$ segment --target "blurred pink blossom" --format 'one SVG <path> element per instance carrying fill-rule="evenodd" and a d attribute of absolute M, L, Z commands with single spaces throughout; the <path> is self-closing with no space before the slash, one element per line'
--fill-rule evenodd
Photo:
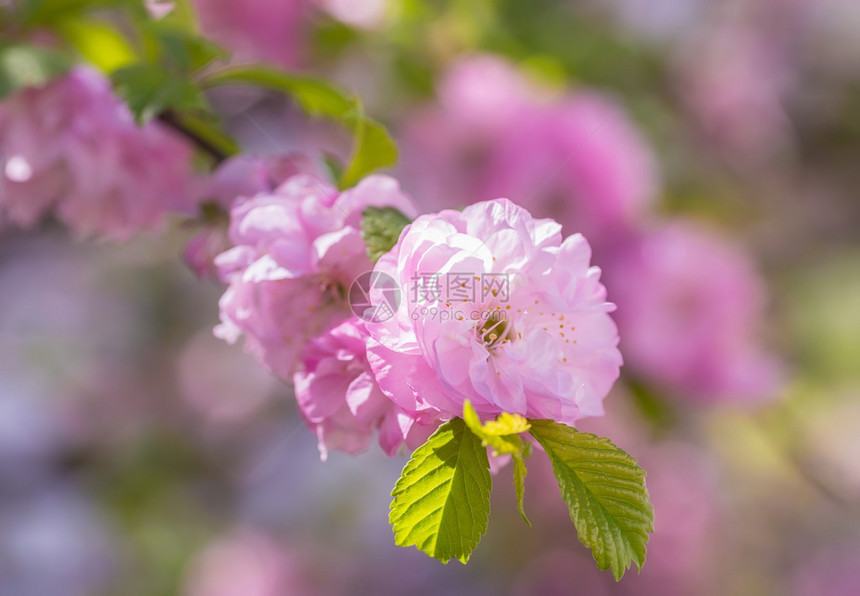
<path fill-rule="evenodd" d="M 239 594 L 246 596 L 282 596 L 288 594 L 303 594 L 311 595 L 317 593 L 304 576 L 305 571 L 299 557 L 264 534 L 251 529 L 240 529 L 210 543 L 192 562 L 187 571 L 184 592 L 185 596 L 232 596 Z"/>
<path fill-rule="evenodd" d="M 655 508 L 655 529 L 649 540 L 647 561 L 640 573 L 629 573 L 617 585 L 608 572 L 598 570 L 587 550 L 558 549 L 540 553 L 523 570 L 514 591 L 517 596 L 578 594 L 584 596 L 607 594 L 646 596 L 684 596 L 702 593 L 707 581 L 707 571 L 714 552 L 711 547 L 716 535 L 719 509 L 716 497 L 717 486 L 708 462 L 701 452 L 687 445 L 671 444 L 652 446 L 641 444 L 631 451 L 648 473 L 648 491 Z M 528 467 L 533 484 L 540 488 L 530 493 L 547 501 L 541 508 L 534 506 L 530 509 L 536 524 L 539 516 L 554 516 L 540 521 L 548 526 L 573 529 L 561 523 L 569 515 L 565 508 L 557 506 L 558 488 L 549 466 L 533 457 Z"/>
<path fill-rule="evenodd" d="M 580 231 L 597 243 L 604 244 L 640 224 L 657 191 L 656 165 L 652 155 L 622 109 L 607 98 L 596 93 L 581 91 L 551 105 L 522 111 L 496 143 L 488 159 L 486 172 L 480 182 L 478 196 L 509 196 L 537 215 L 552 217 L 571 230 Z"/>
<path fill-rule="evenodd" d="M 0 208 L 8 219 L 20 226 L 31 227 L 51 210 L 77 235 L 126 239 L 138 230 L 158 226 L 169 211 L 187 212 L 192 205 L 194 184 L 190 168 L 191 149 L 185 141 L 155 121 L 139 127 L 124 103 L 114 96 L 107 80 L 89 68 L 79 67 L 43 87 L 26 89 L 5 100 L 0 106 Z"/>
<path fill-rule="evenodd" d="M 362 29 L 375 29 L 382 25 L 389 11 L 390 0 L 316 0 L 316 3 L 333 17 L 347 25 Z"/>
<path fill-rule="evenodd" d="M 860 582 L 860 569 L 857 564 L 860 553 L 860 545 L 855 541 L 843 541 L 835 540 L 830 544 L 804 554 L 804 559 L 789 577 L 788 589 L 783 592 L 795 596 L 856 596 Z"/>
<path fill-rule="evenodd" d="M 711 454 L 695 445 L 675 440 L 655 443 L 642 423 L 640 415 L 623 400 L 613 399 L 607 404 L 607 416 L 582 420 L 577 423 L 577 429 L 608 437 L 618 446 L 632 455 L 647 472 L 647 488 L 655 510 L 654 531 L 649 538 L 646 564 L 639 573 L 628 572 L 620 583 L 616 583 L 609 572 L 598 570 L 586 548 L 548 551 L 538 555 L 523 571 L 514 593 L 519 595 L 556 594 L 611 594 L 645 596 L 683 596 L 703 593 L 714 558 L 722 512 L 719 494 L 718 464 Z M 538 528 L 545 525 L 549 533 L 561 532 L 559 537 L 564 545 L 574 529 L 560 522 L 569 518 L 569 510 L 559 502 L 557 481 L 546 458 L 534 456 L 528 462 L 531 487 L 526 490 L 526 507 Z M 576 590 L 571 589 L 571 582 L 577 586 Z"/>
<path fill-rule="evenodd" d="M 206 419 L 217 424 L 229 424 L 244 420 L 261 408 L 270 394 L 275 388 L 276 380 L 258 365 L 251 356 L 238 352 L 204 331 L 188 341 L 177 361 L 178 385 L 186 402 Z"/>
<path fill-rule="evenodd" d="M 590 266 L 590 247 L 579 233 L 562 240 L 560 225 L 550 220 L 534 220 L 527 211 L 504 199 L 468 205 L 462 212 L 450 210 L 417 218 L 401 235 L 398 244 L 378 261 L 375 271 L 393 277 L 408 294 L 391 319 L 366 323 L 372 339 L 368 347 L 369 360 L 382 390 L 398 405 L 413 412 L 420 403 L 432 406 L 448 417 L 461 415 L 464 401 L 471 400 L 478 413 L 489 416 L 507 412 L 570 423 L 581 417 L 603 415 L 602 400 L 618 376 L 621 358 L 616 346 L 619 337 L 608 313 L 613 309 L 599 280 L 600 270 Z M 432 291 L 415 280 L 438 275 L 444 285 L 442 292 Z M 475 289 L 473 295 L 461 296 L 461 290 Z M 460 277 L 451 292 L 451 275 Z"/>
<path fill-rule="evenodd" d="M 234 0 L 193 0 L 204 34 L 234 52 L 234 58 L 239 61 L 262 60 L 285 66 L 298 66 L 302 61 L 310 0 L 245 0 L 241 2 Z"/>
<path fill-rule="evenodd" d="M 621 107 L 608 98 L 591 91 L 579 91 L 559 97 L 551 95 L 525 79 L 512 65 L 491 55 L 471 56 L 452 66 L 439 85 L 439 107 L 427 109 L 406 125 L 402 143 L 404 180 L 431 209 L 454 207 L 502 196 L 508 197 L 540 217 L 553 217 L 571 231 L 584 232 L 594 244 L 603 244 L 604 236 L 628 229 L 640 217 L 655 197 L 659 182 L 653 155 Z"/>
<path fill-rule="evenodd" d="M 621 335 L 621 346 L 629 372 L 676 392 L 694 401 L 745 400 L 772 397 L 780 378 L 778 363 L 760 347 L 758 334 L 764 308 L 765 286 L 746 255 L 706 228 L 682 222 L 675 222 L 622 246 L 607 260 L 606 283 L 618 305 L 616 317 Z"/>
<path fill-rule="evenodd" d="M 317 178 L 300 175 L 289 179 L 271 193 L 262 193 L 232 208 L 229 236 L 234 247 L 217 257 L 216 262 L 221 278 L 230 285 L 220 300 L 221 324 L 214 330 L 217 336 L 232 343 L 244 334 L 246 349 L 257 356 L 273 373 L 288 381 L 292 378 L 298 355 L 308 340 L 350 316 L 345 293 L 357 276 L 372 269 L 360 231 L 361 213 L 369 206 L 392 206 L 409 216 L 416 215 L 411 200 L 401 192 L 395 179 L 383 176 L 369 176 L 352 189 L 340 193 Z"/>
<path fill-rule="evenodd" d="M 379 430 L 379 444 L 388 455 L 394 455 L 404 442 L 409 449 L 414 449 L 425 441 L 439 424 L 432 411 L 418 412 L 407 412 L 393 403 L 381 392 L 367 363 L 366 352 L 367 332 L 362 322 L 352 317 L 311 342 L 302 353 L 303 369 L 294 376 L 296 396 L 305 421 L 318 437 L 321 456 L 324 461 L 330 448 L 354 454 L 366 449 L 375 429 Z"/>
<path fill-rule="evenodd" d="M 152 18 L 157 20 L 163 18 L 172 12 L 175 8 L 175 2 L 167 0 L 145 0 L 144 3 L 146 9 Z"/>
<path fill-rule="evenodd" d="M 686 51 L 678 53 L 682 57 L 678 71 L 678 84 L 681 97 L 702 130 L 718 147 L 734 158 L 756 158 L 773 153 L 785 145 L 791 130 L 789 120 L 783 105 L 785 96 L 792 85 L 791 65 L 782 46 L 761 32 L 739 25 L 727 25 L 720 27 L 714 27 L 706 33 L 690 40 Z"/>

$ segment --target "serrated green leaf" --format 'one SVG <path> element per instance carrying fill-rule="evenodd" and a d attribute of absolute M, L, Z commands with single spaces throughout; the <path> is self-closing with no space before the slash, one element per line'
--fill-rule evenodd
<path fill-rule="evenodd" d="M 23 45 L 13 45 L 0 49 L 0 98 L 27 87 L 41 86 L 67 71 L 72 65 L 72 61 L 61 52 L 45 48 Z"/>
<path fill-rule="evenodd" d="M 397 546 L 413 546 L 444 563 L 455 557 L 465 564 L 487 528 L 489 513 L 489 496 L 492 484 L 486 450 L 461 419 L 457 418 L 444 424 L 421 446 L 413 453 L 394 489 L 389 518 Z"/>
<path fill-rule="evenodd" d="M 581 542 L 591 549 L 600 569 L 611 568 L 616 581 L 620 580 L 633 561 L 640 570 L 646 558 L 646 544 L 653 529 L 653 509 L 645 484 L 645 472 L 631 456 L 611 443 L 609 439 L 578 431 L 565 425 L 546 420 L 530 420 L 532 436 L 542 445 L 552 464 L 553 470 Z"/>
<path fill-rule="evenodd" d="M 503 413 L 493 420 L 482 423 L 469 400 L 464 403 L 463 419 L 470 430 L 481 439 L 483 446 L 488 446 L 493 449 L 493 456 L 507 454 L 512 456 L 514 467 L 514 483 L 517 501 L 517 508 L 521 516 L 527 525 L 532 526 L 524 511 L 524 481 L 527 471 L 524 459 L 530 455 L 530 443 L 524 442 L 519 433 L 525 432 L 530 429 L 530 424 L 524 417 Z"/>
<path fill-rule="evenodd" d="M 404 227 L 410 223 L 410 219 L 394 208 L 390 207 L 379 208 L 375 207 L 368 207 L 363 211 L 361 223 L 362 235 L 367 247 L 367 254 L 372 263 L 376 263 L 380 257 L 389 251 L 396 243 Z"/>
<path fill-rule="evenodd" d="M 340 189 L 351 187 L 368 174 L 378 169 L 394 165 L 397 160 L 397 147 L 384 126 L 365 115 L 360 101 L 352 94 L 326 81 L 310 77 L 290 74 L 267 66 L 254 65 L 226 68 L 205 77 L 202 84 L 207 87 L 237 83 L 255 85 L 289 94 L 304 112 L 313 117 L 321 117 L 335 121 L 351 132 L 353 139 L 353 145 L 348 163 L 339 181 Z"/>

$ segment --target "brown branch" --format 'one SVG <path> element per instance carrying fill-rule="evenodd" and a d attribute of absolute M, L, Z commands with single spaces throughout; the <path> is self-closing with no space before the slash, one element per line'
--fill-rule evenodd
<path fill-rule="evenodd" d="M 230 156 L 209 141 L 185 126 L 175 112 L 167 110 L 158 115 L 158 120 L 167 126 L 186 137 L 207 154 L 214 159 L 216 167 Z"/>

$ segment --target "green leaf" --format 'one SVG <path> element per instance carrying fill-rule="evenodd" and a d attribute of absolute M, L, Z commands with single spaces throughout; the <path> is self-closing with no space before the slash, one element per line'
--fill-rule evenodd
<path fill-rule="evenodd" d="M 353 186 L 366 175 L 381 168 L 392 166 L 397 163 L 398 153 L 396 144 L 384 126 L 368 117 L 360 117 L 355 121 L 354 130 L 354 142 L 348 166 L 339 182 L 340 188 L 348 188 Z"/>
<path fill-rule="evenodd" d="M 57 76 L 62 74 L 70 68 L 72 64 L 71 60 L 61 52 L 33 46 L 14 45 L 0 49 L 0 98 L 26 87 L 42 86 Z"/>
<path fill-rule="evenodd" d="M 291 96 L 303 111 L 310 116 L 330 119 L 345 127 L 353 136 L 353 145 L 350 158 L 339 182 L 340 188 L 347 188 L 354 185 L 362 178 L 377 169 L 394 165 L 397 160 L 397 147 L 384 126 L 365 115 L 360 101 L 352 94 L 325 81 L 311 77 L 290 74 L 267 66 L 254 65 L 226 68 L 205 77 L 201 83 L 207 87 L 229 84 L 249 84 L 282 92 Z"/>
<path fill-rule="evenodd" d="M 89 18 L 75 18 L 57 23 L 53 29 L 67 42 L 73 46 L 84 58 L 104 72 L 110 73 L 121 67 L 126 66 L 135 61 L 137 57 L 135 52 L 127 41 L 114 25 L 106 21 Z"/>
<path fill-rule="evenodd" d="M 530 455 L 530 443 L 524 441 L 519 434 L 530 430 L 530 423 L 524 418 L 515 414 L 503 413 L 495 419 L 482 424 L 470 401 L 466 400 L 464 406 L 463 419 L 471 431 L 482 440 L 482 445 L 492 447 L 494 456 L 502 454 L 508 454 L 512 456 L 514 467 L 514 483 L 517 501 L 517 508 L 521 516 L 527 525 L 532 526 L 524 511 L 524 481 L 527 471 L 524 459 Z"/>
<path fill-rule="evenodd" d="M 523 449 L 523 442 L 518 433 L 529 431 L 530 425 L 526 419 L 518 415 L 503 413 L 494 420 L 482 424 L 470 401 L 465 400 L 463 418 L 470 430 L 482 440 L 485 446 L 490 446 L 494 451 L 494 455 L 522 453 Z"/>
<path fill-rule="evenodd" d="M 456 418 L 444 424 L 420 447 L 413 453 L 392 493 L 393 498 L 389 517 L 397 546 L 413 546 L 446 564 L 452 557 L 466 563 L 487 528 L 489 513 L 489 495 L 492 484 L 487 455 L 478 438 L 470 432 L 462 420 Z"/>
<path fill-rule="evenodd" d="M 514 484 L 516 493 L 517 505 L 517 509 L 526 524 L 531 528 L 531 523 L 527 517 L 524 508 L 524 481 L 527 474 L 527 469 L 524 458 L 530 456 L 530 443 L 524 441 L 521 453 L 513 454 L 514 476 Z"/>
<path fill-rule="evenodd" d="M 122 7 L 132 9 L 139 6 L 142 11 L 142 4 L 134 0 L 21 0 L 18 9 L 18 18 L 24 26 L 45 25 L 52 26 L 56 23 L 71 17 L 76 17 L 83 13 L 90 11 Z"/>
<path fill-rule="evenodd" d="M 204 112 L 209 108 L 199 90 L 190 82 L 156 65 L 141 63 L 119 69 L 111 75 L 117 90 L 125 99 L 131 110 L 139 122 L 145 121 L 166 110 L 173 110 L 177 112 L 192 111 Z"/>
<path fill-rule="evenodd" d="M 361 223 L 362 235 L 367 247 L 368 258 L 374 263 L 395 245 L 404 227 L 409 224 L 411 220 L 396 209 L 391 207 L 368 207 L 363 211 Z"/>
<path fill-rule="evenodd" d="M 161 22 L 167 23 L 190 32 L 199 32 L 199 26 L 196 12 L 193 4 L 193 0 L 160 0 L 166 5 L 172 5 L 172 10 L 165 16 L 161 20 Z"/>
<path fill-rule="evenodd" d="M 197 34 L 187 27 L 172 21 L 161 20 L 159 21 L 147 21 L 141 24 L 141 33 L 151 61 L 156 62 L 187 75 L 193 73 L 214 60 L 228 57 L 230 52 L 224 48 Z"/>
<path fill-rule="evenodd" d="M 570 510 L 570 515 L 582 543 L 591 549 L 600 569 L 611 568 L 616 581 L 620 580 L 633 561 L 640 570 L 645 561 L 647 540 L 653 529 L 653 509 L 645 485 L 645 473 L 632 457 L 606 439 L 547 420 L 530 420 L 532 436 L 542 445 L 550 460 L 564 500 Z"/>
<path fill-rule="evenodd" d="M 358 105 L 354 97 L 346 92 L 323 80 L 311 77 L 290 74 L 268 66 L 255 65 L 224 68 L 203 78 L 202 84 L 208 88 L 228 84 L 248 84 L 286 93 L 296 101 L 301 109 L 311 116 L 328 118 L 341 122 L 350 122 L 358 116 Z"/>
<path fill-rule="evenodd" d="M 499 447 L 494 446 L 492 441 L 511 435 L 517 435 L 530 430 L 530 425 L 527 419 L 521 416 L 504 412 L 495 419 L 482 424 L 470 401 L 466 400 L 464 407 L 464 419 L 472 431 L 502 453 L 511 453 L 505 450 L 505 445 L 500 442 Z"/>

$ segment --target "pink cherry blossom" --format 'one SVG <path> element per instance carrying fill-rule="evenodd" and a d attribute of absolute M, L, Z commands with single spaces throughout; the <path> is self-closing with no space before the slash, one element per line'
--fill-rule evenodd
<path fill-rule="evenodd" d="M 286 66 L 296 66 L 302 62 L 302 51 L 310 4 L 310 0 L 245 0 L 241 2 L 234 0 L 193 0 L 204 34 L 233 51 L 238 61 L 263 60 Z"/>
<path fill-rule="evenodd" d="M 620 249 L 607 263 L 607 284 L 619 306 L 617 318 L 622 338 L 622 347 L 630 372 L 696 400 L 744 400 L 771 396 L 779 378 L 777 362 L 758 345 L 757 324 L 762 318 L 765 294 L 764 284 L 746 255 L 709 230 L 696 225 L 677 222 L 649 234 Z"/>
<path fill-rule="evenodd" d="M 0 103 L 0 209 L 11 222 L 24 227 L 32 226 L 51 210 L 77 235 L 125 239 L 138 230 L 158 226 L 168 211 L 188 212 L 192 203 L 194 183 L 190 170 L 191 149 L 184 140 L 155 121 L 138 127 L 124 103 L 113 95 L 108 81 L 92 70 L 79 67 L 43 87 L 25 89 Z"/>
<path fill-rule="evenodd" d="M 856 538 L 834 538 L 830 544 L 821 545 L 806 549 L 802 558 L 792 570 L 782 592 L 794 596 L 852 596 L 856 594 L 860 583 L 860 570 L 857 563 L 860 552 L 860 545 Z"/>
<path fill-rule="evenodd" d="M 379 431 L 379 444 L 388 455 L 393 455 L 404 442 L 409 449 L 413 449 L 424 442 L 440 423 L 433 412 L 425 407 L 419 412 L 408 412 L 394 404 L 381 392 L 367 363 L 366 352 L 367 332 L 362 322 L 352 317 L 311 342 L 302 353 L 303 369 L 294 376 L 296 396 L 305 421 L 318 437 L 321 456 L 324 461 L 330 448 L 354 454 L 366 449 L 375 429 Z"/>
<path fill-rule="evenodd" d="M 689 111 L 707 137 L 731 159 L 740 162 L 772 155 L 787 146 L 791 138 L 791 122 L 783 106 L 785 97 L 794 83 L 790 53 L 782 44 L 761 33 L 739 25 L 727 25 L 713 28 L 707 35 L 694 36 L 678 67 L 678 85 L 681 98 Z"/>
<path fill-rule="evenodd" d="M 369 206 L 392 206 L 411 217 L 415 215 L 415 208 L 394 179 L 383 176 L 369 176 L 351 190 L 340 193 L 317 178 L 300 175 L 291 178 L 272 192 L 260 194 L 232 208 L 229 234 L 233 248 L 215 258 L 220 276 L 229 286 L 220 301 L 221 324 L 215 329 L 216 335 L 232 343 L 244 334 L 246 349 L 257 356 L 274 373 L 286 380 L 291 379 L 299 353 L 308 340 L 350 316 L 345 294 L 355 277 L 372 269 L 360 231 L 361 213 Z"/>
<path fill-rule="evenodd" d="M 212 542 L 192 560 L 187 572 L 183 593 L 187 596 L 226 596 L 240 593 L 249 596 L 280 596 L 286 594 L 319 594 L 307 577 L 308 572 L 306 562 L 301 555 L 288 549 L 270 537 L 251 527 L 240 527 Z"/>
<path fill-rule="evenodd" d="M 546 107 L 531 109 L 520 114 L 494 148 L 488 159 L 486 172 L 480 182 L 479 196 L 511 196 L 521 205 L 537 215 L 552 217 L 569 228 L 578 230 L 603 243 L 632 228 L 642 219 L 645 209 L 653 202 L 658 186 L 654 158 L 622 109 L 607 97 L 594 93 L 581 91 Z"/>
<path fill-rule="evenodd" d="M 431 209 L 457 206 L 506 195 L 539 217 L 552 217 L 571 230 L 585 233 L 593 243 L 602 243 L 634 226 L 653 201 L 659 185 L 656 165 L 652 153 L 622 108 L 609 97 L 587 90 L 555 96 L 524 79 L 511 64 L 488 55 L 467 58 L 450 69 L 440 84 L 440 107 L 428 109 L 406 125 L 403 140 L 403 177 Z"/>
<path fill-rule="evenodd" d="M 371 337 L 367 356 L 382 391 L 405 410 L 415 409 L 416 403 L 432 406 L 448 417 L 461 415 L 464 401 L 469 399 L 480 414 L 490 416 L 505 412 L 571 423 L 580 417 L 603 415 L 602 401 L 618 376 L 621 363 L 616 328 L 608 313 L 613 309 L 599 280 L 601 270 L 590 266 L 590 248 L 583 235 L 576 234 L 562 240 L 560 225 L 552 220 L 535 220 L 527 211 L 504 199 L 473 204 L 461 212 L 448 210 L 420 217 L 404 230 L 397 245 L 379 260 L 374 270 L 398 280 L 406 295 L 391 319 L 366 323 Z"/>

